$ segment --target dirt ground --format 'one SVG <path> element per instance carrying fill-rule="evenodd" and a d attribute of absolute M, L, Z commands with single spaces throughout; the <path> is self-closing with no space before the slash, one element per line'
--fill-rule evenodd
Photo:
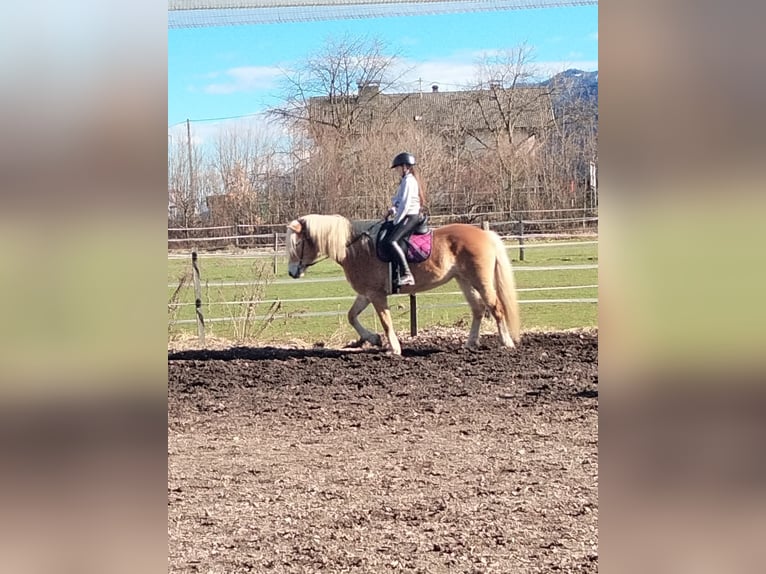
<path fill-rule="evenodd" d="M 250 348 L 168 352 L 168 504 L 169 572 L 366 572 L 459 573 L 598 572 L 598 387 L 597 332 L 527 333 L 516 351 L 501 349 L 494 337 L 484 337 L 482 350 L 462 350 L 464 337 L 436 333 L 403 340 L 404 357 L 395 357 L 373 350 Z"/>

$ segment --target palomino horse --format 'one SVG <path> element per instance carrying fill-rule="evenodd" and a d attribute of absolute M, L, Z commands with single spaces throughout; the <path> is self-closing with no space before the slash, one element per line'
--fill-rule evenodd
<path fill-rule="evenodd" d="M 520 341 L 520 323 L 514 278 L 504 245 L 496 233 L 465 224 L 451 224 L 434 229 L 431 256 L 425 261 L 411 266 L 416 285 L 401 288 L 400 293 L 413 293 L 430 290 L 455 278 L 472 310 L 473 319 L 466 346 L 473 349 L 478 345 L 480 325 L 486 308 L 496 321 L 501 343 L 509 348 Z M 299 218 L 288 224 L 287 245 L 289 257 L 289 275 L 296 279 L 303 276 L 306 269 L 324 255 L 341 265 L 348 281 L 358 295 L 348 314 L 348 320 L 360 336 L 360 344 L 366 341 L 374 345 L 382 346 L 381 338 L 364 327 L 358 320 L 359 315 L 371 302 L 381 321 L 392 352 L 401 355 L 401 346 L 394 330 L 387 300 L 388 265 L 377 258 L 373 241 L 367 236 L 354 230 L 351 222 L 342 216 L 310 214 Z"/>

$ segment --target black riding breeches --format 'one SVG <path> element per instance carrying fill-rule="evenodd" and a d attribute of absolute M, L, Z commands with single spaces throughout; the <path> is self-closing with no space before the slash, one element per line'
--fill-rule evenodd
<path fill-rule="evenodd" d="M 388 241 L 395 243 L 401 240 L 405 236 L 410 234 L 418 225 L 420 221 L 420 215 L 408 215 L 403 218 L 401 222 L 395 225 L 390 232 L 388 236 Z"/>
<path fill-rule="evenodd" d="M 410 274 L 410 272 L 405 253 L 399 245 L 399 241 L 404 237 L 410 234 L 420 224 L 420 215 L 406 215 L 399 224 L 395 225 L 387 237 L 386 240 L 390 247 L 390 251 L 395 255 L 398 260 L 401 273 L 404 275 Z"/>

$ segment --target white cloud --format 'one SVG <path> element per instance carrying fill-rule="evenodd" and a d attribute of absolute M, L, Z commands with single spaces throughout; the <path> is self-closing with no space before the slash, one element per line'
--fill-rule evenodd
<path fill-rule="evenodd" d="M 594 40 L 598 41 L 598 32 L 594 32 L 596 33 L 589 34 L 588 38 Z"/>
<path fill-rule="evenodd" d="M 402 85 L 403 91 L 416 91 L 420 88 L 424 91 L 430 91 L 432 83 L 439 84 L 442 89 L 447 90 L 459 89 L 476 83 L 476 68 L 472 62 L 455 59 L 437 59 L 421 62 L 402 61 L 397 64 L 396 68 L 399 74 L 403 74 L 398 83 Z"/>
<path fill-rule="evenodd" d="M 420 40 L 418 38 L 409 36 L 404 36 L 398 39 L 398 43 L 402 46 L 415 46 L 420 44 Z"/>
<path fill-rule="evenodd" d="M 226 79 L 220 82 L 208 84 L 203 88 L 204 92 L 210 94 L 225 95 L 240 92 L 251 92 L 259 90 L 270 89 L 276 86 L 276 80 L 280 77 L 282 73 L 280 69 L 275 67 L 261 66 L 247 66 L 231 68 L 221 73 L 215 72 L 207 76 L 213 78 L 221 76 Z"/>
<path fill-rule="evenodd" d="M 470 55 L 473 60 L 476 61 L 484 59 L 490 59 L 503 56 L 508 54 L 510 50 L 496 49 L 485 49 L 482 50 L 470 52 Z"/>

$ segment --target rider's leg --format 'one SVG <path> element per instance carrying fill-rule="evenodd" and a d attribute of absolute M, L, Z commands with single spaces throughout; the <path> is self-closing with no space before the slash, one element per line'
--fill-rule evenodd
<path fill-rule="evenodd" d="M 404 218 L 391 232 L 388 237 L 389 244 L 392 252 L 398 260 L 400 271 L 400 285 L 414 284 L 414 279 L 408 265 L 405 254 L 398 242 L 403 238 L 409 234 L 418 226 L 421 218 L 417 215 L 404 216 Z"/>

